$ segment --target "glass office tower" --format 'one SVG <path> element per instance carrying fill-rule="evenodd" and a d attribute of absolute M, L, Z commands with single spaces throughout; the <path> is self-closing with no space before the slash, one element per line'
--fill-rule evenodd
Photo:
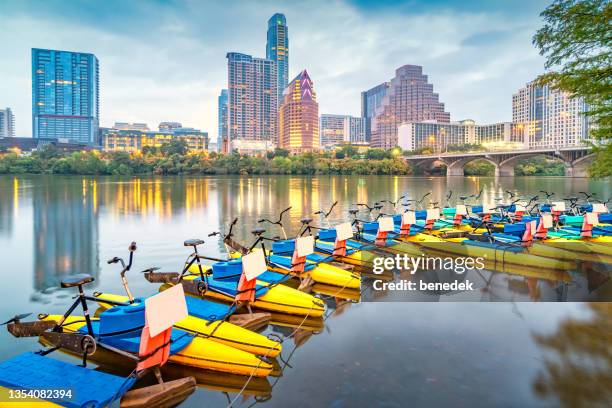
<path fill-rule="evenodd" d="M 96 143 L 99 124 L 99 63 L 95 55 L 86 53 L 41 49 L 32 49 L 32 122 L 34 138 L 47 138 L 64 139 L 71 142 L 84 143 L 91 145 Z"/>
<path fill-rule="evenodd" d="M 283 92 L 288 84 L 289 47 L 288 40 L 288 29 L 285 16 L 279 13 L 275 13 L 268 21 L 268 25 L 266 51 L 266 59 L 275 61 L 277 66 L 277 83 L 278 85 L 277 100 L 281 102 Z"/>

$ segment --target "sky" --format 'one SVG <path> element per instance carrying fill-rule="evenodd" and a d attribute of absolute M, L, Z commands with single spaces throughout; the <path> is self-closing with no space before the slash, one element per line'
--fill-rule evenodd
<path fill-rule="evenodd" d="M 206 130 L 214 141 L 217 135 L 217 95 L 227 84 L 227 52 L 234 51 L 265 57 L 267 19 L 277 11 L 286 14 L 289 36 L 289 78 L 306 68 L 314 83 L 321 113 L 360 115 L 360 92 L 392 78 L 396 68 L 406 64 L 421 65 L 453 120 L 473 119 L 480 123 L 511 121 L 511 96 L 522 86 L 543 72 L 544 60 L 531 43 L 532 36 L 542 24 L 539 14 L 551 2 L 538 0 L 452 1 L 447 0 L 397 1 L 392 0 L 225 1 L 188 0 L 174 1 L 115 0 L 95 1 L 56 1 L 0 0 L 0 107 L 10 107 L 16 116 L 16 136 L 31 136 L 31 48 L 45 48 L 94 53 L 100 61 L 100 126 L 110 126 L 115 122 L 146 122 L 153 130 L 162 121 L 179 121 L 185 126 Z"/>

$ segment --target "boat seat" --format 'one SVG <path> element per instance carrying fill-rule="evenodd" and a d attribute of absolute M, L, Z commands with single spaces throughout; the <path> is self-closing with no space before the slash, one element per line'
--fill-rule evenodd
<path fill-rule="evenodd" d="M 70 275 L 65 277 L 61 282 L 61 287 L 66 288 L 84 285 L 93 282 L 95 279 L 91 275 L 85 274 L 76 274 Z"/>
<path fill-rule="evenodd" d="M 314 220 L 311 218 L 306 217 L 304 218 L 303 218 L 299 221 L 303 224 L 308 224 L 312 222 Z"/>
<path fill-rule="evenodd" d="M 184 246 L 197 246 L 203 244 L 204 244 L 204 240 L 200 239 L 189 239 L 184 241 Z"/>
<path fill-rule="evenodd" d="M 136 376 L 125 378 L 78 366 L 30 352 L 26 352 L 0 363 L 0 385 L 8 388 L 22 390 L 42 390 L 46 389 L 71 390 L 71 397 L 66 396 L 62 399 L 55 399 L 52 401 L 71 408 L 84 407 L 103 407 L 108 406 L 113 402 L 118 402 L 120 396 L 129 390 L 136 381 Z"/>

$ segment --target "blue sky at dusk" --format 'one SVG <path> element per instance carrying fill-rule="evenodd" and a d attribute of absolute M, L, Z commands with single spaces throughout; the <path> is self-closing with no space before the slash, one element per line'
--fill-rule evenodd
<path fill-rule="evenodd" d="M 290 55 L 290 78 L 306 67 L 317 91 L 320 113 L 360 115 L 360 92 L 391 78 L 396 68 L 404 64 L 421 64 L 453 120 L 471 118 L 483 123 L 511 120 L 511 94 L 543 71 L 543 61 L 531 43 L 532 36 L 541 25 L 540 13 L 550 1 L 394 1 L 386 0 L 261 2 L 247 1 L 30 1 L 0 0 L 0 107 L 10 106 L 15 113 L 17 136 L 31 136 L 31 47 L 93 52 L 100 60 L 101 100 L 101 126 L 111 126 L 115 121 L 146 122 L 154 129 L 160 121 L 176 121 L 208 131 L 214 140 L 217 133 L 217 95 L 227 82 L 227 51 L 235 51 L 265 57 L 267 19 L 276 12 L 285 13 L 289 29 Z"/>

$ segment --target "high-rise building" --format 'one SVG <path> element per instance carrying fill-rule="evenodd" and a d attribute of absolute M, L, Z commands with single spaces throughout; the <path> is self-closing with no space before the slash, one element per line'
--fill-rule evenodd
<path fill-rule="evenodd" d="M 277 142 L 278 111 L 277 88 L 277 75 L 275 62 L 271 60 L 253 57 L 245 54 L 231 52 L 227 54 L 228 64 L 228 126 L 230 149 L 243 153 L 254 153 L 259 154 L 275 148 Z"/>
<path fill-rule="evenodd" d="M 292 80 L 283 93 L 283 99 L 279 109 L 279 126 L 280 130 L 279 147 L 289 150 L 292 153 L 310 152 L 319 150 L 319 127 L 318 104 L 316 100 L 316 94 L 314 90 L 313 83 L 306 70 L 304 70 Z"/>
<path fill-rule="evenodd" d="M 532 81 L 512 96 L 512 122 L 524 127 L 526 135 L 526 143 L 529 148 L 548 147 L 561 147 L 582 145 L 588 137 L 589 124 L 588 119 L 584 114 L 587 110 L 587 106 L 583 98 L 572 98 L 569 93 L 559 90 L 555 90 L 547 86 L 541 86 Z"/>
<path fill-rule="evenodd" d="M 15 127 L 14 116 L 11 109 L 8 107 L 4 109 L 0 109 L 0 137 L 15 137 Z"/>
<path fill-rule="evenodd" d="M 343 144 L 358 144 L 362 145 L 367 144 L 365 136 L 365 118 L 359 117 L 354 117 L 349 115 L 321 114 L 320 119 L 319 131 L 320 135 L 320 147 L 326 149 L 332 149 Z"/>
<path fill-rule="evenodd" d="M 275 61 L 277 70 L 277 100 L 281 101 L 283 92 L 288 83 L 289 50 L 288 29 L 285 16 L 280 13 L 275 13 L 268 21 L 266 52 L 266 59 Z"/>
<path fill-rule="evenodd" d="M 375 113 L 375 109 L 379 107 L 383 98 L 386 94 L 387 90 L 390 86 L 390 82 L 385 82 L 361 93 L 361 117 L 364 118 L 365 124 L 365 136 L 368 143 L 371 139 L 371 121 Z"/>
<path fill-rule="evenodd" d="M 182 124 L 178 122 L 171 122 L 165 121 L 167 122 L 161 122 L 158 126 L 159 131 L 164 132 L 171 132 L 177 129 L 181 129 L 182 128 Z M 144 129 L 147 130 L 149 129 Z"/>
<path fill-rule="evenodd" d="M 95 144 L 97 139 L 99 123 L 99 63 L 94 54 L 42 49 L 32 49 L 32 122 L 34 138 L 52 138 L 90 144 Z"/>
<path fill-rule="evenodd" d="M 345 137 L 345 123 L 349 115 L 321 114 L 319 130 L 320 134 L 320 147 L 326 149 L 331 149 L 344 143 L 348 135 Z"/>
<path fill-rule="evenodd" d="M 450 122 L 450 114 L 444 110 L 444 104 L 439 101 L 438 94 L 433 92 L 433 85 L 429 83 L 427 76 L 422 73 L 422 66 L 404 65 L 396 70 L 396 75 L 390 82 L 385 94 L 382 98 L 379 105 L 374 111 L 371 122 L 371 147 L 388 149 L 397 145 L 398 139 L 398 126 L 406 121 L 418 122 L 430 120 L 441 122 Z"/>
<path fill-rule="evenodd" d="M 363 117 L 356 117 L 350 116 L 347 121 L 348 121 L 348 126 L 349 142 L 353 144 L 359 144 L 364 145 L 368 144 L 368 140 L 366 134 L 366 119 Z"/>
<path fill-rule="evenodd" d="M 217 139 L 218 151 L 225 154 L 229 153 L 228 126 L 228 93 L 227 89 L 223 89 L 218 97 L 218 134 Z"/>

